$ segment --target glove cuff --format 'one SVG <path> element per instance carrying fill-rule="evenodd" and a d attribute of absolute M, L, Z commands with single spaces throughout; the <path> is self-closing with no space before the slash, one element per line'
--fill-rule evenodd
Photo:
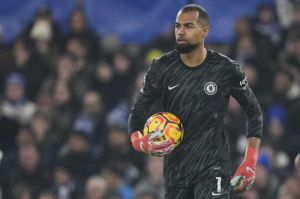
<path fill-rule="evenodd" d="M 246 150 L 245 159 L 248 162 L 254 164 L 252 165 L 256 165 L 256 164 L 258 157 L 258 151 L 259 153 L 258 149 L 256 149 L 250 146 L 248 146 Z"/>

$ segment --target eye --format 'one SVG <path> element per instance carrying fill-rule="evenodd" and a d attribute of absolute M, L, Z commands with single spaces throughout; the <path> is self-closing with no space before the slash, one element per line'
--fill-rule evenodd
<path fill-rule="evenodd" d="M 180 28 L 180 24 L 175 24 L 175 28 L 177 29 Z"/>
<path fill-rule="evenodd" d="M 190 29 L 194 28 L 194 25 L 193 24 L 187 24 L 184 26 L 188 29 Z"/>

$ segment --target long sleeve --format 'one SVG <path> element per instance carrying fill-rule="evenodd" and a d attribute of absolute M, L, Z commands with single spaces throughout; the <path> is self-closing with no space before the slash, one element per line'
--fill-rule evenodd
<path fill-rule="evenodd" d="M 156 61 L 154 61 L 150 66 L 144 78 L 144 83 L 132 106 L 132 108 L 129 117 L 128 126 L 128 130 L 129 134 L 130 134 L 137 130 L 142 131 L 149 112 L 150 108 L 153 104 L 159 97 L 160 93 L 160 75 L 158 66 L 159 67 Z"/>
<path fill-rule="evenodd" d="M 234 68 L 233 75 L 232 86 L 230 90 L 230 94 L 239 102 L 245 113 L 247 121 L 247 137 L 256 137 L 261 138 L 262 134 L 263 124 L 263 119 L 262 114 L 259 103 L 258 102 L 254 94 L 249 86 L 248 87 L 247 79 L 242 68 L 238 65 L 236 64 Z"/>

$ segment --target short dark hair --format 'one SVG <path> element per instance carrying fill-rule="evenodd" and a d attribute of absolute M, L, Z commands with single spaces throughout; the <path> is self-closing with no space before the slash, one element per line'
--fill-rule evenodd
<path fill-rule="evenodd" d="M 208 25 L 209 23 L 209 19 L 207 11 L 201 6 L 197 4 L 190 4 L 186 5 L 179 10 L 179 12 L 185 13 L 183 12 L 197 11 L 199 13 L 199 17 L 198 19 L 203 22 L 204 25 Z"/>

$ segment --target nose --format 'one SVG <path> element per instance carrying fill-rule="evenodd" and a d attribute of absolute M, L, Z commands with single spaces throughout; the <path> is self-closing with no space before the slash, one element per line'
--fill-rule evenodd
<path fill-rule="evenodd" d="M 185 33 L 184 29 L 185 28 L 179 27 L 177 31 L 177 34 L 180 35 L 184 35 Z"/>

